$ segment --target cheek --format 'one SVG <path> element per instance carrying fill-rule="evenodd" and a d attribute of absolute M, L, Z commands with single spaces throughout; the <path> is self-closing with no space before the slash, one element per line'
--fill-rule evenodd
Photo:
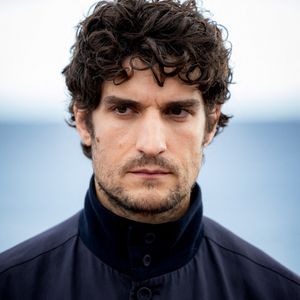
<path fill-rule="evenodd" d="M 108 128 L 109 127 L 99 129 L 95 134 L 95 140 L 97 152 L 98 160 L 102 161 L 103 160 L 107 161 L 108 159 L 112 163 L 117 162 L 121 163 L 121 159 L 128 151 L 128 147 L 130 143 L 129 140 L 128 132 L 124 126 L 116 128 L 115 126 Z"/>
<path fill-rule="evenodd" d="M 204 130 L 195 126 L 194 127 L 190 127 L 185 130 L 180 132 L 178 131 L 174 137 L 174 143 L 173 148 L 182 166 L 182 170 L 186 175 L 189 181 L 193 182 L 198 175 L 202 159 L 202 144 L 204 136 Z"/>
<path fill-rule="evenodd" d="M 189 144 L 188 143 L 189 149 L 189 153 L 190 157 L 189 161 L 192 166 L 192 168 L 194 168 L 198 169 L 201 162 L 202 156 L 202 138 L 201 140 L 199 136 L 192 136 L 194 137 L 190 137 Z"/>
<path fill-rule="evenodd" d="M 184 129 L 185 130 L 178 130 L 173 137 L 173 139 L 175 142 L 176 146 L 175 150 L 177 149 L 181 149 L 181 150 L 185 155 L 193 157 L 198 156 L 201 152 L 202 145 L 204 137 L 204 129 L 203 131 L 200 127 L 197 131 L 197 126 L 192 127 L 190 125 L 189 127 Z"/>

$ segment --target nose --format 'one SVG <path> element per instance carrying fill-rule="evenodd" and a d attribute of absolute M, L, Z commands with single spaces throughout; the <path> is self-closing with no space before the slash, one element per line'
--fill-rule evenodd
<path fill-rule="evenodd" d="M 163 121 L 160 116 L 158 112 L 149 112 L 141 118 L 141 122 L 139 122 L 137 130 L 138 131 L 137 135 L 136 146 L 137 150 L 142 153 L 149 156 L 155 156 L 162 153 L 167 149 L 165 133 Z"/>

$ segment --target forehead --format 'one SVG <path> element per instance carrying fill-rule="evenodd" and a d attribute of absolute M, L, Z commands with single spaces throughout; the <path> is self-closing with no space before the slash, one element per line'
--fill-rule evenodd
<path fill-rule="evenodd" d="M 189 85 L 185 83 L 176 76 L 174 77 L 167 77 L 164 81 L 163 87 L 159 85 L 151 69 L 145 69 L 145 64 L 139 60 L 130 61 L 128 59 L 124 61 L 123 67 L 129 75 L 129 79 L 120 84 L 116 84 L 112 81 L 104 81 L 102 88 L 102 99 L 107 96 L 113 96 L 132 99 L 138 101 L 157 101 L 161 102 L 185 99 L 198 99 L 202 102 L 203 101 L 201 93 L 196 85 Z"/>

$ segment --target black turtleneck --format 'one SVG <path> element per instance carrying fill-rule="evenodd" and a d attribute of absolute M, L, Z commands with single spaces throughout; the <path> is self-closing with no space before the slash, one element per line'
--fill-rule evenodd
<path fill-rule="evenodd" d="M 196 184 L 192 190 L 190 207 L 185 215 L 179 220 L 172 222 L 160 224 L 151 224 L 136 222 L 116 215 L 102 206 L 96 195 L 94 177 L 92 177 L 85 199 L 85 206 L 80 221 L 80 237 L 88 248 L 102 261 L 119 271 L 128 275 L 135 280 L 145 280 L 174 270 L 184 265 L 194 256 L 199 247 L 203 233 L 202 226 L 202 204 L 200 187 Z"/>

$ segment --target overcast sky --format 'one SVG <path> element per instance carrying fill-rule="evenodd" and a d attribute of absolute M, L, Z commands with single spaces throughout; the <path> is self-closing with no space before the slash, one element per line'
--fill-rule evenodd
<path fill-rule="evenodd" d="M 226 112 L 234 114 L 237 120 L 300 120 L 300 36 L 299 31 L 300 9 L 300 0 L 254 0 L 250 1 L 230 0 L 203 0 L 204 7 L 211 11 L 213 19 L 226 26 L 229 32 L 229 40 L 233 43 L 232 65 L 234 69 L 234 79 L 236 83 L 232 88 L 232 98 L 224 108 Z M 68 97 L 61 71 L 68 62 L 70 54 L 69 50 L 74 41 L 75 27 L 79 21 L 87 14 L 89 7 L 95 2 L 86 0 L 54 0 L 50 1 L 40 0 L 14 0 L 8 1 L 0 0 L 0 36 L 1 40 L 0 55 L 0 120 L 32 120 L 59 121 L 63 119 Z"/>

